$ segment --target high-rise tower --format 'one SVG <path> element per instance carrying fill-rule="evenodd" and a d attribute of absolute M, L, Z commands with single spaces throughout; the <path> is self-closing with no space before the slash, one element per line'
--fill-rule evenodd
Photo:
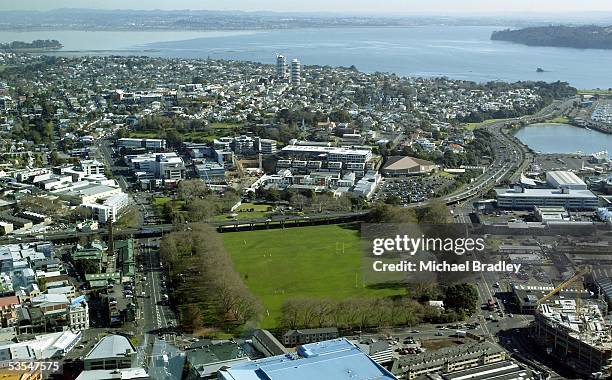
<path fill-rule="evenodd" d="M 295 84 L 298 84 L 301 80 L 301 65 L 300 61 L 296 58 L 292 60 L 291 67 L 291 82 Z"/>
<path fill-rule="evenodd" d="M 286 58 L 282 55 L 277 55 L 276 64 L 276 72 L 277 78 L 281 79 L 285 79 L 287 76 L 287 65 Z"/>

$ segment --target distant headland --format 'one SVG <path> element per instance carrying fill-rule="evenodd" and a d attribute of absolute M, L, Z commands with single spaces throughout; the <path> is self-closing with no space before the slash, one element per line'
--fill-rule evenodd
<path fill-rule="evenodd" d="M 62 48 L 63 46 L 59 41 L 55 40 L 35 40 L 31 42 L 14 41 L 9 43 L 0 43 L 0 50 L 57 50 Z"/>
<path fill-rule="evenodd" d="M 590 26 L 553 26 L 531 27 L 513 30 L 509 29 L 498 31 L 494 31 L 491 36 L 492 40 L 508 41 L 522 44 L 530 46 L 566 47 L 584 49 L 612 49 L 612 26 Z"/>

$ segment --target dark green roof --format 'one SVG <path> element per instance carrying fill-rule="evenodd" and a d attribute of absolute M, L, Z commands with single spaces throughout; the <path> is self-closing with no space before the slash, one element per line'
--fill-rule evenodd
<path fill-rule="evenodd" d="M 228 341 L 226 342 L 215 342 L 209 341 L 201 345 L 195 344 L 199 347 L 195 349 L 189 349 L 187 352 L 187 359 L 192 366 L 203 365 L 232 360 L 245 357 L 247 356 L 243 349 L 235 342 Z"/>

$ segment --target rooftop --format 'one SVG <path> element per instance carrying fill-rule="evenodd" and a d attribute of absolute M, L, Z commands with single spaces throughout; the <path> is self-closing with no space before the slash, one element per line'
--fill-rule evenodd
<path fill-rule="evenodd" d="M 102 338 L 83 359 L 88 360 L 99 359 L 117 357 L 126 356 L 126 354 L 134 354 L 135 350 L 128 338 L 120 335 L 110 335 Z"/>
<path fill-rule="evenodd" d="M 565 194 L 559 189 L 523 189 L 523 191 L 517 191 L 516 189 L 502 188 L 496 188 L 495 191 L 498 197 L 500 196 L 520 198 L 538 198 L 542 197 L 551 198 L 573 198 L 596 199 L 598 197 L 588 190 L 571 190 Z"/>
<path fill-rule="evenodd" d="M 558 186 L 575 185 L 583 186 L 587 187 L 584 181 L 578 177 L 575 173 L 567 171 L 548 171 L 547 174 L 547 179 L 554 181 Z"/>
<path fill-rule="evenodd" d="M 417 169 L 421 166 L 432 166 L 436 164 L 429 161 L 407 156 L 393 156 L 389 157 L 387 162 L 383 169 L 384 170 L 400 170 Z"/>
<path fill-rule="evenodd" d="M 315 153 L 323 153 L 346 154 L 351 154 L 370 155 L 371 151 L 364 149 L 355 149 L 339 147 L 318 146 L 300 145 L 288 145 L 281 150 L 284 151 L 308 152 Z"/>
<path fill-rule="evenodd" d="M 487 341 L 475 342 L 443 348 L 439 350 L 432 351 L 428 351 L 414 355 L 409 355 L 400 357 L 398 364 L 402 368 L 409 368 L 417 370 L 422 367 L 426 368 L 431 366 L 436 362 L 444 363 L 448 361 L 451 362 L 455 359 L 466 359 L 471 356 L 476 357 L 480 357 L 485 351 L 489 354 L 504 353 L 504 349 L 497 345 Z"/>
<path fill-rule="evenodd" d="M 305 345 L 299 349 L 297 354 L 280 355 L 243 364 L 220 371 L 220 379 L 225 380 L 310 380 L 314 379 L 321 380 L 374 380 L 397 379 L 393 375 L 362 352 L 354 345 L 345 339 L 337 339 Z"/>
<path fill-rule="evenodd" d="M 499 380 L 522 380 L 535 379 L 533 372 L 530 370 L 526 369 L 511 361 L 503 361 L 500 362 L 489 364 L 454 372 L 441 375 L 441 378 L 445 380 L 488 380 L 492 379 Z"/>
<path fill-rule="evenodd" d="M 118 379 L 122 380 L 135 379 L 149 379 L 148 375 L 144 368 L 126 368 L 128 369 L 110 370 L 91 370 L 83 371 L 75 380 L 83 380 Z"/>

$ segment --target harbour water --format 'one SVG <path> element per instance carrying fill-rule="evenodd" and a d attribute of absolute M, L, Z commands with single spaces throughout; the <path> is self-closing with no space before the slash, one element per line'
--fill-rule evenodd
<path fill-rule="evenodd" d="M 612 88 L 612 50 L 583 50 L 567 48 L 532 47 L 500 41 L 490 41 L 491 31 L 502 29 L 507 26 L 420 26 L 396 28 L 341 28 L 256 31 L 218 31 L 196 32 L 173 31 L 153 32 L 60 31 L 0 32 L 0 41 L 6 42 L 15 40 L 56 39 L 65 44 L 60 54 L 133 54 L 165 57 L 231 59 L 254 61 L 273 64 L 276 52 L 291 58 L 297 57 L 306 65 L 354 66 L 365 72 L 392 72 L 403 76 L 446 77 L 480 82 L 497 80 L 513 82 L 521 80 L 566 81 L 578 88 Z M 545 72 L 535 72 L 538 67 L 544 68 Z"/>
<path fill-rule="evenodd" d="M 535 124 L 524 127 L 517 131 L 515 135 L 519 140 L 536 152 L 547 153 L 571 154 L 580 152 L 587 155 L 603 151 L 612 152 L 612 135 L 603 133 L 595 130 L 587 129 L 565 124 L 547 123 L 542 124 Z"/>

